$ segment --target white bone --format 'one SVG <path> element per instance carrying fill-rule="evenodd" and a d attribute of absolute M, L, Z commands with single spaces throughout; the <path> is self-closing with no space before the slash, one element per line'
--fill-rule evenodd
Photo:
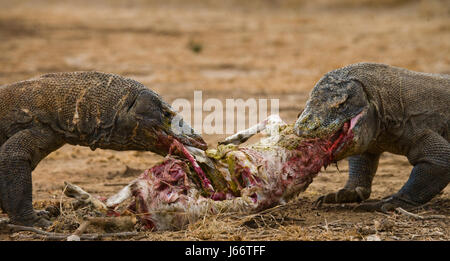
<path fill-rule="evenodd" d="M 233 144 L 237 145 L 241 144 L 246 141 L 251 137 L 258 133 L 263 132 L 267 135 L 271 136 L 278 135 L 278 127 L 281 125 L 285 125 L 284 121 L 280 117 L 278 114 L 271 115 L 263 121 L 249 128 L 236 133 L 228 137 L 222 142 L 219 144 Z"/>
<path fill-rule="evenodd" d="M 80 202 L 87 205 L 91 204 L 97 209 L 105 211 L 107 208 L 103 202 L 102 202 L 98 199 L 82 189 L 78 186 L 70 183 L 68 182 L 63 182 L 65 183 L 65 187 L 64 194 L 69 197 L 75 198 L 76 199 Z"/>
<path fill-rule="evenodd" d="M 106 200 L 106 206 L 110 208 L 114 207 L 118 205 L 132 196 L 131 187 L 131 185 L 135 182 L 133 181 L 128 185 L 123 188 L 117 193 L 110 197 Z"/>

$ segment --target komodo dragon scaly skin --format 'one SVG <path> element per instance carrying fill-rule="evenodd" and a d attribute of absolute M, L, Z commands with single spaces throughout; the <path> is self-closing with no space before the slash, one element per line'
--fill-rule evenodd
<path fill-rule="evenodd" d="M 305 109 L 296 121 L 295 132 L 302 137 L 326 136 L 343 131 L 344 122 L 350 123 L 349 135 L 339 146 L 334 155 L 334 159 L 338 160 L 349 157 L 349 178 L 344 188 L 335 193 L 331 193 L 319 198 L 318 203 L 336 203 L 359 202 L 369 198 L 373 179 L 377 169 L 380 154 L 385 151 L 406 156 L 410 163 L 414 166 L 408 181 L 396 194 L 375 203 L 363 203 L 358 208 L 371 211 L 375 210 L 386 211 L 399 207 L 410 209 L 421 205 L 429 201 L 446 187 L 450 180 L 450 75 L 415 72 L 387 65 L 371 63 L 360 63 L 344 67 L 325 74 L 313 89 Z"/>
<path fill-rule="evenodd" d="M 93 150 L 97 148 L 119 150 L 140 150 L 151 151 L 163 155 L 167 154 L 173 137 L 187 145 L 205 149 L 206 145 L 202 138 L 193 132 L 191 128 L 180 120 L 179 124 L 185 132 L 189 129 L 191 134 L 174 134 L 171 129 L 172 120 L 176 114 L 158 95 L 140 83 L 117 75 L 97 72 L 75 72 L 71 73 L 57 73 L 47 74 L 37 78 L 7 85 L 0 86 L 0 207 L 9 215 L 11 222 L 24 225 L 48 226 L 50 222 L 35 212 L 32 206 L 32 171 L 43 158 L 66 143 L 74 145 L 88 146 Z"/>

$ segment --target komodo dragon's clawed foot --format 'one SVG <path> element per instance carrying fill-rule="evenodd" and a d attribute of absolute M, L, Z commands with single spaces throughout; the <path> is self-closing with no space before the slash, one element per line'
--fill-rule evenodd
<path fill-rule="evenodd" d="M 379 201 L 367 203 L 363 203 L 358 206 L 354 208 L 354 210 L 359 211 L 367 211 L 371 212 L 376 211 L 387 213 L 394 210 L 399 207 L 404 209 L 406 210 L 410 210 L 416 208 L 420 206 L 420 204 L 413 202 L 412 201 L 403 199 L 395 195 L 392 196 L 387 198 Z"/>
<path fill-rule="evenodd" d="M 35 212 L 38 217 L 39 217 L 49 220 L 51 215 L 49 211 L 45 210 L 39 210 L 35 211 Z"/>
<path fill-rule="evenodd" d="M 347 203 L 360 202 L 366 199 L 370 196 L 371 190 L 363 187 L 357 187 L 354 189 L 348 189 L 344 188 L 336 192 L 325 195 L 320 197 L 316 200 L 315 205 L 317 207 L 321 206 L 324 203 Z"/>
<path fill-rule="evenodd" d="M 33 227 L 31 226 L 45 228 L 51 226 L 53 223 L 45 217 L 39 216 L 36 214 L 32 215 L 32 216 L 24 218 L 13 218 L 11 221 L 11 223 L 19 225 L 28 226 Z"/>
<path fill-rule="evenodd" d="M 49 226 L 53 225 L 53 221 L 52 223 L 50 220 L 40 217 L 42 218 L 40 218 L 32 225 L 34 226 L 46 228 L 47 227 L 51 227 Z"/>

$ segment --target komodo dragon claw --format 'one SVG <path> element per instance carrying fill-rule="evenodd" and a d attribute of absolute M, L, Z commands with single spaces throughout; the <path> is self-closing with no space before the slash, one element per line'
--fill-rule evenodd
<path fill-rule="evenodd" d="M 409 200 L 406 200 L 394 195 L 385 199 L 383 199 L 379 201 L 367 203 L 363 203 L 358 206 L 354 208 L 354 210 L 358 211 L 367 211 L 371 212 L 376 211 L 387 213 L 394 210 L 399 207 L 404 208 L 402 209 L 409 210 L 417 207 L 421 204 L 418 204 Z"/>
<path fill-rule="evenodd" d="M 368 198 L 370 194 L 370 190 L 366 188 L 362 187 L 357 187 L 354 189 L 348 189 L 344 188 L 339 190 L 339 191 L 325 195 L 320 197 L 315 201 L 315 205 L 316 207 L 320 207 L 323 203 L 345 203 L 360 202 Z"/>
<path fill-rule="evenodd" d="M 44 228 L 51 226 L 53 224 L 51 221 L 44 217 L 37 214 L 33 215 L 32 216 L 32 217 L 24 219 L 16 220 L 11 220 L 11 223 L 19 225 L 28 226 L 32 226 Z"/>
<path fill-rule="evenodd" d="M 51 221 L 41 217 L 32 225 L 34 226 L 41 227 L 45 228 L 50 226 L 54 223 L 52 222 Z"/>
<path fill-rule="evenodd" d="M 50 212 L 49 212 L 45 210 L 36 210 L 35 212 L 37 216 L 48 220 L 50 219 Z"/>

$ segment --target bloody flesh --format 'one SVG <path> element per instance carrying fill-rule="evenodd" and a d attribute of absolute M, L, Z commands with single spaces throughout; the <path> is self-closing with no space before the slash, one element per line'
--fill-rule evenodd
<path fill-rule="evenodd" d="M 214 188 L 213 188 L 209 179 L 208 179 L 203 171 L 197 162 L 194 158 L 183 145 L 178 140 L 174 140 L 170 148 L 169 153 L 170 154 L 172 154 L 174 150 L 178 150 L 190 163 L 194 170 L 198 175 L 201 181 L 202 187 L 209 192 L 214 192 Z"/>
<path fill-rule="evenodd" d="M 176 229 L 206 214 L 211 214 L 223 211 L 240 211 L 253 212 L 274 206 L 285 202 L 306 189 L 323 166 L 330 164 L 333 159 L 333 153 L 343 142 L 347 143 L 353 136 L 349 123 L 345 123 L 341 131 L 327 139 L 313 139 L 303 140 L 292 134 L 291 128 L 283 128 L 278 140 L 268 143 L 260 142 L 252 145 L 243 147 L 226 145 L 221 145 L 215 150 L 207 151 L 207 155 L 214 165 L 213 169 L 198 163 L 194 156 L 178 141 L 174 140 L 170 148 L 170 153 L 163 162 L 147 170 L 131 184 L 133 199 L 129 209 L 136 213 L 139 218 L 146 227 L 161 230 Z"/>

